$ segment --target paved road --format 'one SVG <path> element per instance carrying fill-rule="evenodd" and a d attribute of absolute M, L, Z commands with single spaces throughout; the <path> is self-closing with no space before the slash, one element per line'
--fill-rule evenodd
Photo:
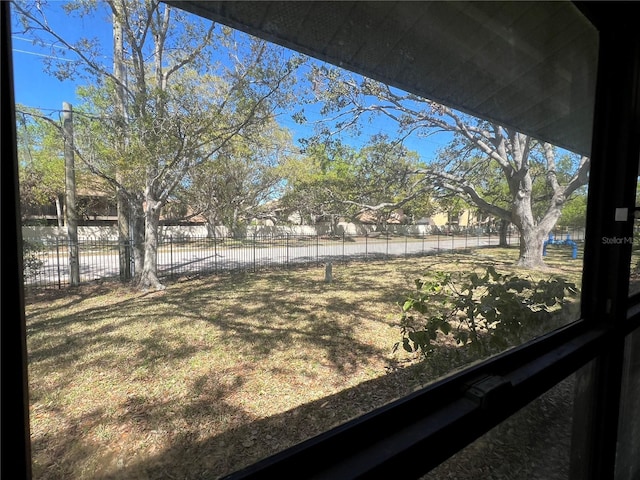
<path fill-rule="evenodd" d="M 380 258 L 424 254 L 449 251 L 456 249 L 475 248 L 498 244 L 498 236 L 459 236 L 433 236 L 423 239 L 389 237 L 346 239 L 339 238 L 335 240 L 310 237 L 306 239 L 283 237 L 276 242 L 271 241 L 268 245 L 250 245 L 224 242 L 216 245 L 211 241 L 200 244 L 168 244 L 161 248 L 158 254 L 158 267 L 161 275 L 193 274 L 203 272 L 220 272 L 230 270 L 257 270 L 262 268 L 305 263 L 321 263 L 359 258 Z M 81 282 L 118 276 L 118 258 L 116 250 L 108 254 L 87 252 L 80 249 L 80 274 Z M 63 285 L 68 284 L 68 261 L 66 251 L 59 249 L 48 254 L 41 273 L 35 281 L 39 284 Z M 516 245 L 517 237 L 510 240 Z M 32 278 L 26 283 L 35 283 Z"/>

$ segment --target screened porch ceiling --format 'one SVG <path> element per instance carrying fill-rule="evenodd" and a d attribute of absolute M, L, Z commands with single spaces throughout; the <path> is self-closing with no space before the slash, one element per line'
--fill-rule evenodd
<path fill-rule="evenodd" d="M 415 1 L 404 2 L 388 1 L 188 1 L 166 2 L 204 17 L 457 109 L 512 128 L 578 153 L 589 156 L 595 91 L 598 36 L 596 30 L 572 2 L 558 1 L 553 2 Z"/>

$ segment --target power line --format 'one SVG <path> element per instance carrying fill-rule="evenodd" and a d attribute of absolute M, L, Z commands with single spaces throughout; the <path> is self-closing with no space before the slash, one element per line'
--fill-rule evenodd
<path fill-rule="evenodd" d="M 14 34 L 12 35 L 12 39 L 30 43 L 34 45 L 42 46 L 60 50 L 67 51 L 72 50 L 66 46 L 62 45 L 57 45 L 52 43 L 44 42 L 40 40 L 36 40 L 19 36 Z M 72 62 L 74 60 L 54 55 L 41 53 L 14 48 L 12 50 L 16 52 L 37 56 L 54 59 L 62 61 Z"/>
<path fill-rule="evenodd" d="M 42 57 L 54 59 L 62 61 L 71 62 L 75 61 L 74 60 L 62 57 L 51 55 L 39 53 L 13 48 L 12 51 L 15 52 Z"/>
<path fill-rule="evenodd" d="M 64 50 L 70 50 L 70 48 L 66 46 L 62 45 L 58 45 L 46 42 L 40 40 L 36 40 L 18 36 L 18 35 L 13 34 L 15 35 L 12 35 L 12 39 L 28 42 L 32 44 L 33 45 L 41 45 L 46 46 L 57 49 Z"/>

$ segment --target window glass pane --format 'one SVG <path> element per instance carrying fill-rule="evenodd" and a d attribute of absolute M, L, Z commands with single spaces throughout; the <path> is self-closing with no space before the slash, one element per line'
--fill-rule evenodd
<path fill-rule="evenodd" d="M 615 478 L 621 480 L 640 477 L 640 463 L 637 453 L 640 449 L 640 414 L 637 407 L 637 403 L 640 396 L 640 331 L 636 331 L 628 336 L 625 345 L 625 363 L 623 373 L 621 404 L 616 463 Z"/>
<path fill-rule="evenodd" d="M 572 375 L 508 419 L 434 469 L 422 479 L 427 480 L 435 480 L 453 478 L 461 480 L 483 478 L 522 478 L 546 480 L 561 480 L 569 478 L 570 450 L 572 430 L 573 389 L 574 381 Z"/>
<path fill-rule="evenodd" d="M 196 17 L 160 4 L 150 26 L 144 11 L 113 12 L 107 2 L 84 7 L 51 3 L 15 5 L 15 66 L 25 267 L 33 455 L 35 478 L 166 475 L 176 477 L 226 474 L 405 395 L 461 367 L 506 350 L 578 319 L 588 158 L 503 125 L 454 110 L 417 95 L 292 52 Z M 498 101 L 501 89 L 488 83 L 478 103 Z M 514 55 L 539 47 L 513 41 Z M 118 18 L 134 18 L 137 29 Z"/>

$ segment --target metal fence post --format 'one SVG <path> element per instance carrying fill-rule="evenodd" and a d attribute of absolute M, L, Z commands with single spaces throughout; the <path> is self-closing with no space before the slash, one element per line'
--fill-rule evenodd
<path fill-rule="evenodd" d="M 57 268 L 58 284 L 58 288 L 61 289 L 61 277 L 60 256 L 59 239 L 60 238 L 56 237 L 56 264 Z"/>
<path fill-rule="evenodd" d="M 256 273 L 257 271 L 256 256 L 257 232 L 254 231 L 253 240 L 253 272 Z"/>
<path fill-rule="evenodd" d="M 174 271 L 173 250 L 173 246 L 172 237 L 168 237 L 169 246 L 170 252 L 170 265 L 169 274 L 170 278 L 174 278 Z"/>
<path fill-rule="evenodd" d="M 135 274 L 135 259 L 133 255 L 133 246 L 131 240 L 127 240 L 125 243 L 126 254 L 126 258 L 129 264 L 129 268 L 127 271 L 127 280 L 131 280 Z"/>
<path fill-rule="evenodd" d="M 216 228 L 214 225 L 213 230 L 214 251 L 214 273 L 217 274 L 218 268 L 218 264 L 217 257 L 218 259 L 217 246 L 217 237 L 215 229 Z"/>

